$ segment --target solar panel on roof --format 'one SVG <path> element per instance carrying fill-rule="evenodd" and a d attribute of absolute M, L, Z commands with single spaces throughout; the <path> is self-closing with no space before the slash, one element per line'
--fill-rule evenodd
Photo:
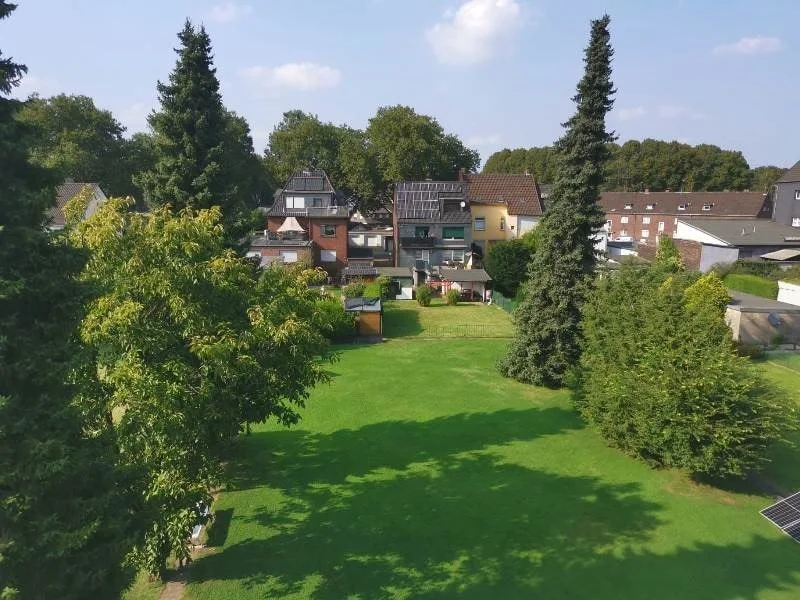
<path fill-rule="evenodd" d="M 800 492 L 797 492 L 771 505 L 760 511 L 762 515 L 796 541 L 800 542 Z"/>

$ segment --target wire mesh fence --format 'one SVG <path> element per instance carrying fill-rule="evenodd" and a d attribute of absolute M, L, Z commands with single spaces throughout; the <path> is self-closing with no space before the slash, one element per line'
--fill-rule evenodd
<path fill-rule="evenodd" d="M 449 325 L 428 326 L 418 337 L 433 338 L 510 338 L 513 334 L 513 329 L 509 326 L 504 326 L 485 324 L 451 324 Z"/>
<path fill-rule="evenodd" d="M 507 312 L 512 313 L 515 308 L 517 304 L 516 300 L 503 296 L 500 292 L 496 291 L 492 291 L 492 303 L 495 304 Z"/>

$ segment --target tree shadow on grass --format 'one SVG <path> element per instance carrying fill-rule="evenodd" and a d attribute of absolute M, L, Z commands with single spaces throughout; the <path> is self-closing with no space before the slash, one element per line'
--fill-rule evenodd
<path fill-rule="evenodd" d="M 420 336 L 424 330 L 421 324 L 418 311 L 412 308 L 404 308 L 392 307 L 386 309 L 383 318 L 383 322 L 384 336 L 388 338 Z"/>
<path fill-rule="evenodd" d="M 424 422 L 384 422 L 325 435 L 300 431 L 260 432 L 247 441 L 237 484 L 243 490 L 268 484 L 279 493 L 280 501 L 236 517 L 258 535 L 235 542 L 219 553 L 198 560 L 191 574 L 192 583 L 231 581 L 243 596 L 278 598 L 290 595 L 318 598 L 547 598 L 754 599 L 765 590 L 783 591 L 800 582 L 800 569 L 794 544 L 784 539 L 755 538 L 746 545 L 694 545 L 664 556 L 640 550 L 661 523 L 659 504 L 642 498 L 638 483 L 610 484 L 591 476 L 567 476 L 532 468 L 507 460 L 514 444 L 582 427 L 574 413 L 556 408 L 457 415 Z"/>
<path fill-rule="evenodd" d="M 213 520 L 208 530 L 208 536 L 207 545 L 210 547 L 222 547 L 227 538 L 233 514 L 233 508 L 229 509 L 215 510 Z"/>

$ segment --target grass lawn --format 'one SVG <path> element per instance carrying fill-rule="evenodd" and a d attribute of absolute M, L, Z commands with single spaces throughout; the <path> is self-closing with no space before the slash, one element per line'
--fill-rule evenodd
<path fill-rule="evenodd" d="M 385 303 L 384 330 L 386 337 L 410 336 L 428 338 L 442 337 L 446 338 L 457 337 L 508 337 L 513 335 L 513 326 L 508 314 L 496 306 L 489 306 L 479 303 L 461 303 L 454 306 L 447 306 L 442 299 L 434 299 L 429 307 L 422 307 L 415 301 L 390 301 Z"/>
<path fill-rule="evenodd" d="M 787 599 L 800 598 L 800 547 L 757 514 L 771 500 L 763 496 L 698 485 L 678 471 L 656 471 L 609 448 L 575 416 L 566 393 L 524 386 L 498 377 L 492 365 L 504 350 L 505 340 L 463 339 L 417 341 L 395 338 L 380 345 L 347 347 L 334 367 L 334 382 L 314 390 L 299 426 L 289 430 L 272 425 L 259 427 L 240 443 L 231 489 L 219 496 L 207 554 L 193 564 L 185 597 L 200 600 L 283 598 L 365 599 L 385 598 L 708 599 Z M 414 311 L 419 320 L 406 330 L 424 332 L 438 311 L 484 317 L 490 306 L 418 309 L 403 304 L 386 311 L 395 332 L 404 330 L 398 311 Z"/>
<path fill-rule="evenodd" d="M 139 573 L 136 579 L 134 580 L 129 589 L 122 594 L 121 600 L 158 600 L 164 588 L 164 584 L 160 580 L 150 581 L 146 573 Z"/>
<path fill-rule="evenodd" d="M 776 444 L 771 453 L 772 462 L 765 471 L 766 475 L 788 491 L 800 490 L 800 434 L 793 434 L 786 443 Z M 800 354 L 784 353 L 769 353 L 765 358 L 758 361 L 768 378 L 772 380 L 780 389 L 784 393 L 790 396 L 800 408 Z"/>

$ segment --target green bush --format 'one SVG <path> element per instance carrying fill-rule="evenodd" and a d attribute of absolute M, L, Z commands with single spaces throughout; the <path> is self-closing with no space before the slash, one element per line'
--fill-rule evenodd
<path fill-rule="evenodd" d="M 755 275 L 731 273 L 725 276 L 723 280 L 726 286 L 730 289 L 766 298 L 773 299 L 777 299 L 778 289 L 777 281 Z"/>
<path fill-rule="evenodd" d="M 426 284 L 423 284 L 416 287 L 416 298 L 419 305 L 426 307 L 430 305 L 432 300 L 433 294 L 432 288 Z"/>
<path fill-rule="evenodd" d="M 737 354 L 740 356 L 755 359 L 763 358 L 766 354 L 765 349 L 762 345 L 756 344 L 737 343 L 736 348 Z"/>
<path fill-rule="evenodd" d="M 380 292 L 379 298 L 383 299 L 389 299 L 391 295 L 392 281 L 390 277 L 384 275 L 378 277 L 375 282 L 377 285 Z"/>
<path fill-rule="evenodd" d="M 369 298 L 382 298 L 380 288 L 377 282 L 372 282 L 365 285 L 363 296 Z"/>
<path fill-rule="evenodd" d="M 327 298 L 320 300 L 317 304 L 316 316 L 317 320 L 316 324 L 319 329 L 324 332 L 327 338 L 333 341 L 343 341 L 352 338 L 355 334 L 355 313 L 345 311 L 341 301 L 333 298 Z"/>
<path fill-rule="evenodd" d="M 460 292 L 456 289 L 452 288 L 447 291 L 445 296 L 445 300 L 447 305 L 455 305 L 459 303 L 460 297 Z"/>
<path fill-rule="evenodd" d="M 363 282 L 352 282 L 342 288 L 342 293 L 345 298 L 355 298 L 365 296 L 366 286 Z"/>
<path fill-rule="evenodd" d="M 794 422 L 792 402 L 774 391 L 746 359 L 737 355 L 717 294 L 700 295 L 709 280 L 693 286 L 697 279 L 691 274 L 672 274 L 624 265 L 614 277 L 604 278 L 584 308 L 584 346 L 581 361 L 573 376 L 574 399 L 579 412 L 612 445 L 657 466 L 684 468 L 694 473 L 715 476 L 742 476 L 765 461 L 768 448 Z"/>
<path fill-rule="evenodd" d="M 518 289 L 527 276 L 528 265 L 533 255 L 530 245 L 521 239 L 515 239 L 495 243 L 490 248 L 484 263 L 486 270 L 492 278 L 494 287 L 504 295 L 510 298 L 514 297 Z"/>

